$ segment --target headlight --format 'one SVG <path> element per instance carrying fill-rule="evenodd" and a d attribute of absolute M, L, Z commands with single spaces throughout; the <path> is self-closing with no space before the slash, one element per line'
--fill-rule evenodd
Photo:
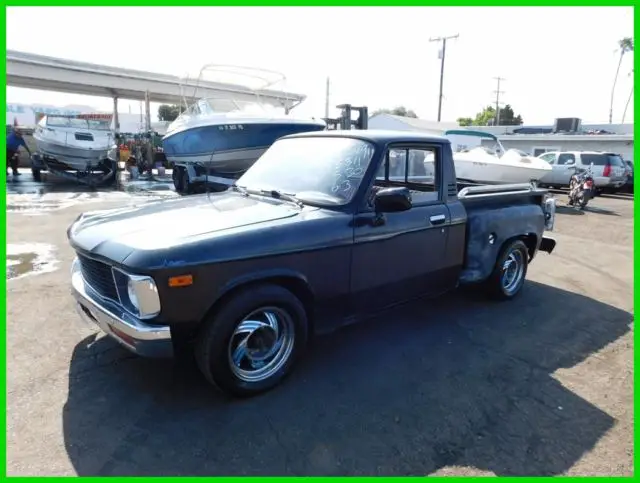
<path fill-rule="evenodd" d="M 132 280 L 129 280 L 127 285 L 127 289 L 129 300 L 133 306 L 138 312 L 140 309 L 134 283 Z"/>
<path fill-rule="evenodd" d="M 121 302 L 127 310 L 140 318 L 145 319 L 155 317 L 160 313 L 161 308 L 160 299 L 155 282 L 152 277 L 146 276 L 130 275 L 118 269 L 114 269 L 114 278 L 116 279 L 118 292 Z"/>

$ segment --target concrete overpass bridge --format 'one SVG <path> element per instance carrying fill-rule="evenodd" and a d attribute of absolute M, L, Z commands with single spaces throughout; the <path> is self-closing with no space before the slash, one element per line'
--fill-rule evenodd
<path fill-rule="evenodd" d="M 289 110 L 304 100 L 306 96 L 289 92 L 267 89 L 254 90 L 246 86 L 206 81 L 186 80 L 177 76 L 101 65 L 11 50 L 7 50 L 6 59 L 7 85 L 10 86 L 114 98 L 114 120 L 118 129 L 117 106 L 118 99 L 139 100 L 145 101 L 148 127 L 150 123 L 150 102 L 180 104 L 185 99 L 184 95 L 196 93 L 197 98 L 233 99 L 239 101 L 255 101 L 257 94 L 262 102 Z M 186 97 L 187 102 L 193 102 L 193 98 Z"/>

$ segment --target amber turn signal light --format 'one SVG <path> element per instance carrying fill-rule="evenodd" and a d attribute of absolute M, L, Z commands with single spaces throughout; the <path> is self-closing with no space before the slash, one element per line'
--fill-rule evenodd
<path fill-rule="evenodd" d="M 192 285 L 193 281 L 193 275 L 181 275 L 180 276 L 176 276 L 168 278 L 169 287 L 182 287 Z"/>

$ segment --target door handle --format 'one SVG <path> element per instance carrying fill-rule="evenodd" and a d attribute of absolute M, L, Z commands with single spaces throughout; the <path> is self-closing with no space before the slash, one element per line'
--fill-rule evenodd
<path fill-rule="evenodd" d="M 439 214 L 441 215 L 436 215 L 430 216 L 429 221 L 434 225 L 442 224 L 446 220 L 446 216 L 443 214 Z"/>

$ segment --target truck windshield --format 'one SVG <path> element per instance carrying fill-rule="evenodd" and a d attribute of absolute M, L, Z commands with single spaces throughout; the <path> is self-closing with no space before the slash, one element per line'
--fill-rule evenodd
<path fill-rule="evenodd" d="M 319 137 L 284 138 L 275 142 L 236 183 L 237 186 L 253 191 L 277 191 L 284 194 L 293 195 L 301 201 L 316 205 L 345 205 L 351 201 L 360 186 L 374 153 L 374 147 L 371 143 L 353 138 L 337 137 Z"/>

